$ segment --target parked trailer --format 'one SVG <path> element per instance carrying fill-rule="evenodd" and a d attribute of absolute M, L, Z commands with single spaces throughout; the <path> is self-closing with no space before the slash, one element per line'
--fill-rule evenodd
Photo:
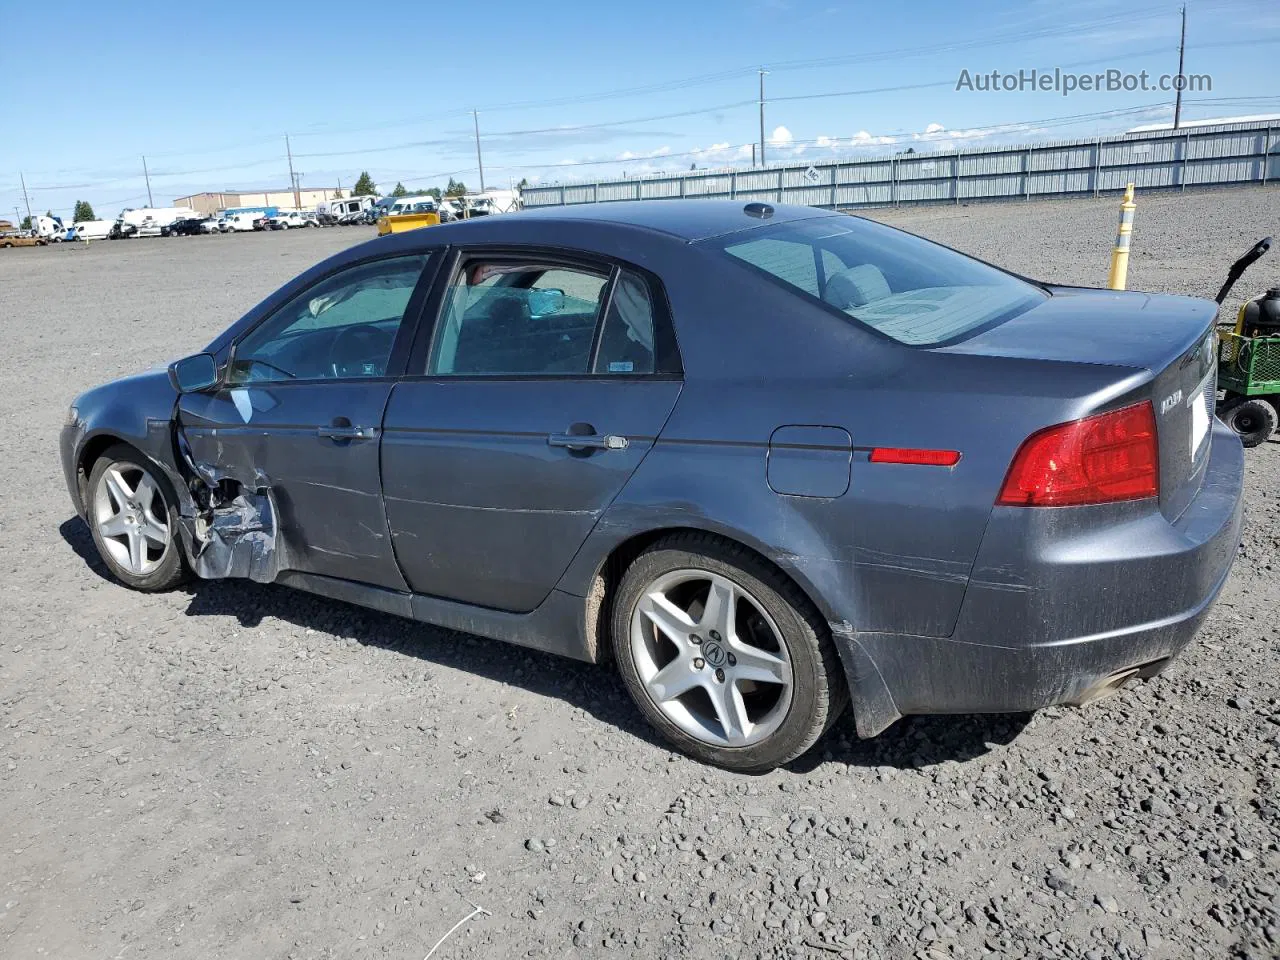
<path fill-rule="evenodd" d="M 127 208 L 122 211 L 110 233 L 110 237 L 147 236 L 162 236 L 162 229 L 181 219 L 201 217 L 198 213 L 190 207 L 170 207 L 168 208 Z"/>
<path fill-rule="evenodd" d="M 378 198 L 368 195 L 324 201 L 317 203 L 316 213 L 321 217 L 330 217 L 336 220 L 348 214 L 359 214 L 373 207 Z"/>

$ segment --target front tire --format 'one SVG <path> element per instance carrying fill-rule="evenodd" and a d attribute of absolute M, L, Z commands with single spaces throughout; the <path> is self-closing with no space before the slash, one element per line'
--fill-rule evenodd
<path fill-rule="evenodd" d="M 740 772 L 764 772 L 792 760 L 808 750 L 839 715 L 847 700 L 842 668 L 826 624 L 803 593 L 777 569 L 743 547 L 708 534 L 688 533 L 666 536 L 639 555 L 626 570 L 619 585 L 612 615 L 613 645 L 621 676 L 634 702 L 654 728 L 676 748 L 698 760 Z"/>
<path fill-rule="evenodd" d="M 178 515 L 176 499 L 157 468 L 134 449 L 124 444 L 117 444 L 108 449 L 93 465 L 87 487 L 86 514 L 96 548 L 113 575 L 127 586 L 140 591 L 153 592 L 168 590 L 183 580 L 186 574 L 178 530 Z"/>
<path fill-rule="evenodd" d="M 1256 447 L 1270 438 L 1277 428 L 1278 416 L 1276 408 L 1268 401 L 1260 397 L 1238 398 L 1238 402 L 1229 402 L 1220 414 L 1221 418 L 1240 438 L 1242 445 L 1247 448 Z"/>

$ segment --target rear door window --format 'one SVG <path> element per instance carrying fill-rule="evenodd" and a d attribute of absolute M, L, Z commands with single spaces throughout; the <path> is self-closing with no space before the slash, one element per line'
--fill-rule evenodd
<path fill-rule="evenodd" d="M 656 339 L 655 311 L 651 292 L 643 279 L 630 271 L 622 271 L 616 281 L 603 324 L 593 369 L 595 373 L 630 375 L 639 374 L 652 374 L 656 371 L 655 361 Z"/>
<path fill-rule="evenodd" d="M 475 259 L 466 261 L 457 272 L 447 293 L 426 373 L 433 376 L 586 375 L 590 369 L 595 333 L 609 287 L 610 272 L 606 269 L 574 268 L 528 261 Z"/>

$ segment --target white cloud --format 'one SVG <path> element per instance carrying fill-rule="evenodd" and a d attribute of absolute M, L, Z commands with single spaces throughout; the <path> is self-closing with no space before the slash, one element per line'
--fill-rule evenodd
<path fill-rule="evenodd" d="M 637 159 L 651 159 L 664 156 L 671 153 L 671 147 L 667 144 L 650 151 L 637 153 L 629 150 L 617 155 L 615 159 L 619 161 L 627 161 Z"/>
<path fill-rule="evenodd" d="M 790 130 L 786 127 L 781 125 L 776 127 L 770 136 L 768 143 L 776 145 L 781 145 L 790 143 L 794 139 Z"/>
<path fill-rule="evenodd" d="M 839 140 L 825 135 L 820 135 L 816 140 L 816 146 L 820 149 L 835 149 L 839 147 Z"/>
<path fill-rule="evenodd" d="M 873 135 L 865 130 L 860 130 L 850 139 L 850 146 L 855 147 L 888 146 L 896 143 L 896 138 L 882 135 L 878 136 Z"/>
<path fill-rule="evenodd" d="M 946 129 L 943 124 L 934 122 L 927 125 L 924 132 L 926 134 L 931 134 L 940 132 Z"/>

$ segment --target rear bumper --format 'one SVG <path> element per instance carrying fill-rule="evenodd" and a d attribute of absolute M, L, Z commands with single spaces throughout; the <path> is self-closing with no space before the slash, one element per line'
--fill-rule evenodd
<path fill-rule="evenodd" d="M 995 508 L 965 595 L 956 629 L 949 639 L 858 633 L 832 625 L 849 676 L 860 735 L 874 735 L 903 714 L 1021 712 L 1057 704 L 1085 702 L 1106 691 L 1115 680 L 1156 674 L 1190 642 L 1224 583 L 1239 544 L 1242 519 L 1243 451 L 1235 436 L 1215 419 L 1208 469 L 1201 489 L 1177 521 L 1171 523 L 1147 504 L 1037 510 Z"/>

